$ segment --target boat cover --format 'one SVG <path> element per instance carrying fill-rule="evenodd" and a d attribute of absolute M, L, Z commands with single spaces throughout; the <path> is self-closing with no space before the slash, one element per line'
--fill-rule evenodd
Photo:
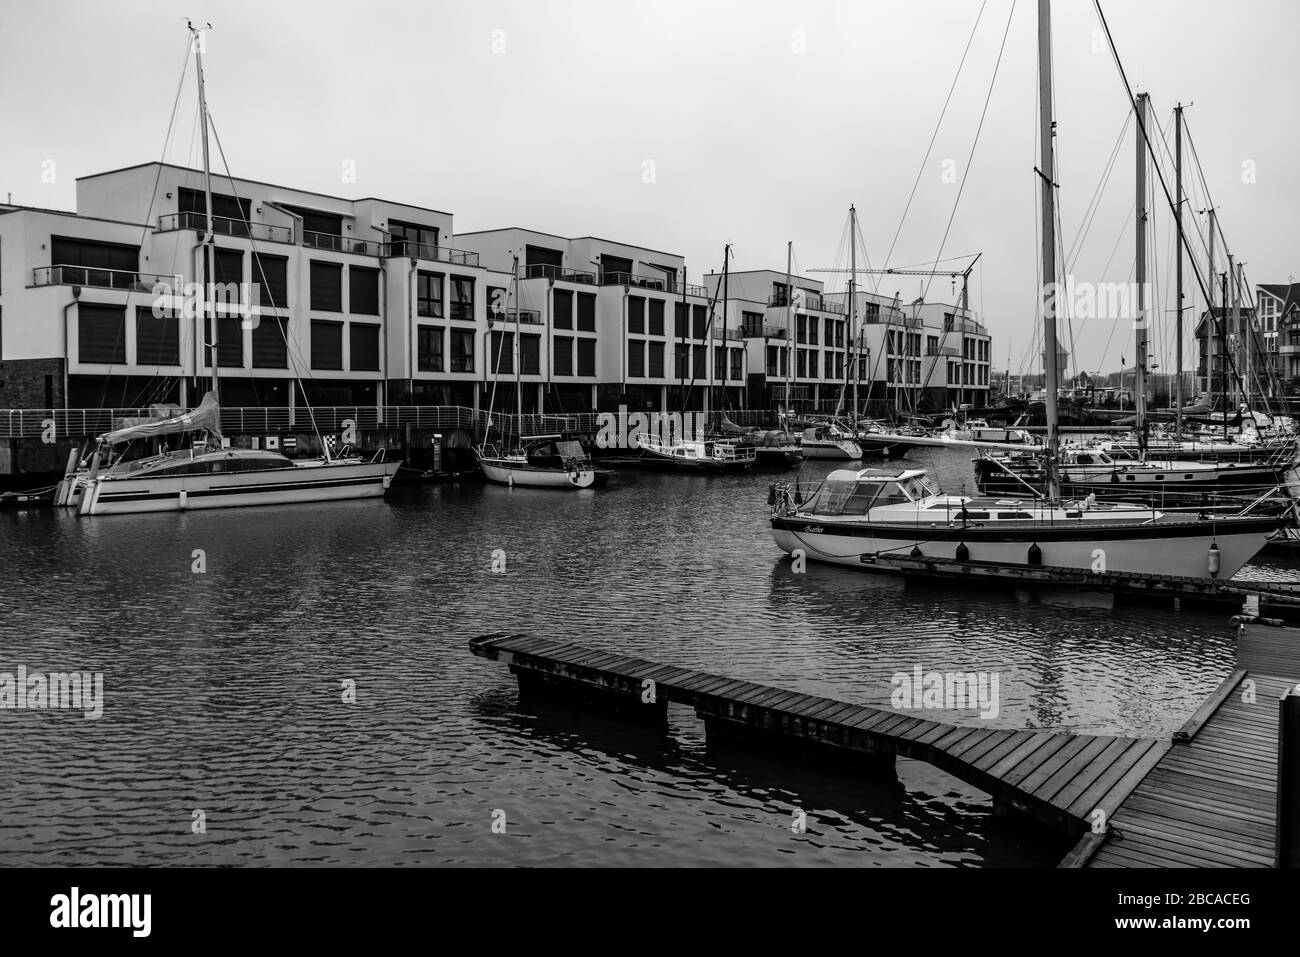
<path fill-rule="evenodd" d="M 203 430 L 218 432 L 220 412 L 216 395 L 209 390 L 204 396 L 199 405 L 191 411 L 162 419 L 125 420 L 122 428 L 102 434 L 98 437 L 99 441 L 109 444 L 116 444 L 139 438 L 145 438 L 176 433 Z"/>

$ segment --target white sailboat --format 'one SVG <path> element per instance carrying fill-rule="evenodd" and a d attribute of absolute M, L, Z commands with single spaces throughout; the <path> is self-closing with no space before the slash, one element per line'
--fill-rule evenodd
<path fill-rule="evenodd" d="M 578 441 L 562 434 L 533 436 L 520 436 L 514 449 L 502 450 L 486 441 L 475 450 L 479 466 L 488 481 L 509 486 L 566 489 L 585 489 L 596 485 L 601 476 Z M 522 422 L 522 395 L 518 274 L 518 256 L 514 260 L 515 330 L 513 348 L 517 415 L 516 422 Z M 491 430 L 492 410 L 489 402 L 488 430 Z M 494 374 L 493 400 L 497 379 Z"/>
<path fill-rule="evenodd" d="M 59 500 L 76 506 L 80 515 L 96 515 L 331 501 L 383 496 L 402 462 L 386 460 L 385 450 L 379 450 L 370 459 L 348 455 L 347 446 L 336 456 L 325 441 L 321 458 L 293 459 L 274 451 L 225 448 L 220 434 L 216 334 L 219 323 L 212 322 L 212 388 L 195 409 L 177 416 L 132 423 L 99 436 L 88 468 L 65 477 Z M 212 268 L 213 230 L 211 179 L 208 143 L 208 125 L 199 31 L 190 25 L 195 44 L 206 206 L 204 250 L 206 278 L 214 275 Z M 189 448 L 129 460 L 125 458 L 126 446 L 137 439 L 199 433 Z M 197 320 L 200 330 L 208 307 L 210 283 L 206 283 Z"/>
<path fill-rule="evenodd" d="M 813 492 L 789 485 L 772 489 L 772 537 L 785 552 L 800 550 L 810 559 L 859 567 L 870 566 L 878 555 L 929 557 L 1010 565 L 1049 565 L 1079 570 L 1178 575 L 1199 578 L 1231 577 L 1258 552 L 1282 521 L 1274 516 L 1248 514 L 1249 508 L 1236 516 L 1168 514 L 1147 506 L 1063 501 L 1058 474 L 1060 455 L 1055 299 L 1056 289 L 1054 163 L 1049 0 L 1038 0 L 1042 198 L 1042 270 L 1048 440 L 1045 497 L 973 498 L 941 494 L 920 469 L 835 471 Z"/>

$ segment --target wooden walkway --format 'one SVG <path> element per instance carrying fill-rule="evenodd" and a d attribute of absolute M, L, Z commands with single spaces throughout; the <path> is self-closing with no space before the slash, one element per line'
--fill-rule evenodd
<path fill-rule="evenodd" d="M 860 705 L 597 650 L 563 641 L 525 635 L 493 634 L 469 642 L 473 654 L 507 663 L 522 687 L 581 694 L 650 717 L 661 717 L 668 701 L 692 706 L 705 721 L 708 732 L 736 733 L 802 745 L 818 752 L 889 760 L 900 756 L 928 762 L 991 795 L 998 805 L 1014 808 L 1075 838 L 1089 829 L 1095 810 L 1111 819 L 1133 790 L 1166 755 L 1172 744 L 1166 740 L 991 728 L 977 723 L 958 726 L 917 716 L 914 712 Z"/>
<path fill-rule="evenodd" d="M 1082 841 L 1072 856 L 1092 867 L 1272 867 L 1276 858 L 1279 699 L 1286 689 L 1300 683 L 1300 629 L 1247 626 L 1239 638 L 1238 668 L 1175 736 L 1174 744 L 1109 818 L 1110 830 L 1103 840 Z"/>

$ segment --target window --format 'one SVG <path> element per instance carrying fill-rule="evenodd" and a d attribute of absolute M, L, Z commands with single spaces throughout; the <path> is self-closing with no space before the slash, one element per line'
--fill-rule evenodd
<path fill-rule="evenodd" d="M 251 358 L 253 368 L 268 368 L 283 369 L 288 367 L 286 336 L 286 320 L 275 316 L 266 315 L 261 317 L 251 333 Z"/>
<path fill-rule="evenodd" d="M 706 334 L 708 322 L 706 307 L 702 305 L 693 305 L 693 323 L 692 338 L 699 340 L 703 340 Z"/>
<path fill-rule="evenodd" d="M 829 351 L 824 354 L 824 379 L 832 379 L 836 378 L 834 370 L 834 360 L 835 354 Z"/>
<path fill-rule="evenodd" d="M 514 374 L 514 369 L 513 355 L 514 351 L 514 333 L 505 331 L 494 331 L 491 336 L 491 354 L 489 358 L 493 374 Z"/>
<path fill-rule="evenodd" d="M 474 372 L 474 347 L 475 333 L 471 330 L 452 329 L 450 333 L 451 339 L 451 361 L 450 372 L 459 372 L 470 373 Z"/>
<path fill-rule="evenodd" d="M 379 371 L 380 365 L 379 356 L 380 326 L 376 324 L 352 322 L 349 327 L 350 367 L 353 371 Z"/>
<path fill-rule="evenodd" d="M 438 318 L 444 318 L 443 278 L 441 274 L 419 271 L 417 275 L 417 315 Z"/>
<path fill-rule="evenodd" d="M 521 336 L 520 347 L 521 373 L 527 375 L 539 375 L 541 371 L 540 365 L 540 352 L 541 336 L 525 334 Z"/>
<path fill-rule="evenodd" d="M 607 254 L 601 254 L 600 259 L 601 284 L 612 283 L 622 283 L 628 281 L 633 270 L 633 260 L 614 256 Z"/>
<path fill-rule="evenodd" d="M 554 339 L 554 355 L 553 362 L 555 374 L 568 376 L 573 374 L 573 337 L 557 336 Z"/>
<path fill-rule="evenodd" d="M 492 316 L 505 316 L 509 314 L 510 307 L 508 290 L 506 288 L 489 286 L 487 290 L 487 309 Z"/>
<path fill-rule="evenodd" d="M 243 251 L 217 248 L 214 253 L 215 284 L 211 292 L 211 301 L 218 306 L 222 305 L 237 306 L 241 301 L 241 285 L 243 281 Z"/>
<path fill-rule="evenodd" d="M 797 350 L 796 363 L 796 378 L 806 378 L 805 372 L 807 359 L 807 350 L 801 349 Z"/>
<path fill-rule="evenodd" d="M 268 308 L 283 308 L 289 305 L 288 293 L 287 270 L 288 259 L 283 257 L 254 254 L 252 265 L 253 269 L 252 281 L 256 284 L 259 296 L 259 305 Z"/>
<path fill-rule="evenodd" d="M 759 337 L 763 335 L 763 314 L 754 312 L 742 311 L 742 332 L 745 337 Z"/>
<path fill-rule="evenodd" d="M 705 377 L 706 373 L 706 358 L 707 346 L 701 345 L 697 345 L 693 347 L 692 376 L 697 380 Z"/>
<path fill-rule="evenodd" d="M 245 224 L 249 220 L 250 200 L 219 193 L 212 193 L 213 231 L 224 235 L 247 236 L 248 230 Z M 181 187 L 178 191 L 178 209 L 181 214 L 179 224 L 181 228 L 202 229 L 206 220 L 206 200 L 204 191 Z"/>
<path fill-rule="evenodd" d="M 555 289 L 553 294 L 554 298 L 554 307 L 553 326 L 558 329 L 573 329 L 573 292 L 566 290 Z"/>
<path fill-rule="evenodd" d="M 389 219 L 388 230 L 392 238 L 391 251 L 393 256 L 407 256 L 413 258 L 435 259 L 439 238 L 438 228 L 398 221 Z"/>
<path fill-rule="evenodd" d="M 726 351 L 725 346 L 714 347 L 714 359 L 713 376 L 715 380 L 721 382 L 725 380 L 726 376 Z"/>
<path fill-rule="evenodd" d="M 419 325 L 417 331 L 417 362 L 418 371 L 425 372 L 443 372 L 443 348 L 444 336 L 442 327 L 423 325 Z"/>
<path fill-rule="evenodd" d="M 800 316 L 800 320 L 807 319 L 808 335 L 808 343 L 813 345 L 818 344 L 819 340 L 818 332 L 819 325 L 816 317 L 810 317 Z"/>
<path fill-rule="evenodd" d="M 679 379 L 684 379 L 689 375 L 690 359 L 690 346 L 682 343 L 676 343 L 674 348 L 675 368 L 675 377 Z"/>
<path fill-rule="evenodd" d="M 579 331 L 596 332 L 595 312 L 596 296 L 592 294 L 579 293 L 577 297 L 577 328 Z"/>
<path fill-rule="evenodd" d="M 151 308 L 138 307 L 136 311 L 136 364 L 142 366 L 175 366 L 180 364 L 179 351 L 179 327 L 177 318 L 173 315 L 155 316 Z"/>
<path fill-rule="evenodd" d="M 581 376 L 596 376 L 595 352 L 596 340 L 592 339 L 578 339 L 577 344 L 577 374 Z"/>
<path fill-rule="evenodd" d="M 663 335 L 665 330 L 665 309 L 663 300 L 653 299 L 649 301 L 649 333 L 652 335 Z"/>
<path fill-rule="evenodd" d="M 353 313 L 379 316 L 379 270 L 365 267 L 349 266 L 349 310 Z"/>
<path fill-rule="evenodd" d="M 835 346 L 838 348 L 844 348 L 845 323 L 841 320 L 835 321 Z"/>
<path fill-rule="evenodd" d="M 243 366 L 243 338 L 242 319 L 236 316 L 218 317 L 217 330 L 217 363 L 219 367 L 227 367 L 238 368 Z M 213 341 L 211 317 L 205 317 L 204 326 L 204 337 L 209 346 L 205 349 L 204 360 L 205 365 L 211 365 L 210 345 Z"/>
<path fill-rule="evenodd" d="M 645 376 L 645 342 L 641 340 L 630 340 L 627 345 L 628 351 L 628 377 L 641 378 Z"/>
<path fill-rule="evenodd" d="M 338 263 L 314 261 L 310 262 L 310 302 L 312 311 L 342 312 L 342 265 Z"/>
<path fill-rule="evenodd" d="M 680 339 L 685 338 L 689 335 L 688 323 L 689 308 L 685 303 L 674 303 L 674 337 Z"/>
<path fill-rule="evenodd" d="M 451 319 L 474 321 L 474 279 L 470 277 L 451 276 Z"/>
<path fill-rule="evenodd" d="M 550 267 L 554 272 L 558 272 L 562 267 L 563 255 L 562 251 L 538 246 L 527 245 L 525 251 L 525 266 L 537 266 Z M 545 274 L 545 270 L 536 273 L 540 275 Z"/>
<path fill-rule="evenodd" d="M 652 378 L 662 378 L 664 375 L 665 357 L 665 347 L 663 342 L 652 342 L 648 343 L 649 353 L 649 363 L 648 376 Z"/>
<path fill-rule="evenodd" d="M 645 299 L 638 297 L 628 297 L 628 331 L 632 333 L 644 333 Z"/>
<path fill-rule="evenodd" d="M 806 325 L 806 316 L 799 314 L 796 318 L 796 343 L 805 343 L 807 340 Z"/>
<path fill-rule="evenodd" d="M 342 352 L 343 330 L 343 323 L 317 320 L 312 320 L 311 325 L 311 339 L 310 343 L 311 365 L 312 369 L 331 370 L 341 370 L 343 366 Z"/>
<path fill-rule="evenodd" d="M 770 377 L 774 377 L 778 375 L 778 350 L 776 346 L 766 346 L 766 375 Z"/>
<path fill-rule="evenodd" d="M 284 207 L 302 218 L 303 242 L 304 246 L 338 250 L 343 245 L 337 239 L 342 236 L 343 216 L 318 210 L 291 206 Z"/>
<path fill-rule="evenodd" d="M 734 348 L 728 350 L 730 355 L 730 377 L 734 380 L 739 380 L 742 378 L 743 356 L 742 350 Z"/>

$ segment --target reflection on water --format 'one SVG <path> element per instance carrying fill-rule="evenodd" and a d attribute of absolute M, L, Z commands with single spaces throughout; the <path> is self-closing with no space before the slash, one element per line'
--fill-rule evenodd
<path fill-rule="evenodd" d="M 1223 617 L 1111 603 L 1105 596 L 944 588 L 815 565 L 795 576 L 767 533 L 766 475 L 694 476 L 627 472 L 610 490 L 569 493 L 457 484 L 396 491 L 389 500 L 335 505 L 93 518 L 43 512 L 0 514 L 0 669 L 104 671 L 106 711 L 98 722 L 55 711 L 0 711 L 7 748 L 0 774 L 0 860 L 12 864 L 72 863 L 657 863 L 941 865 L 1053 864 L 1062 851 L 1055 841 L 991 815 L 987 797 L 924 764 L 899 760 L 897 779 L 873 780 L 708 743 L 692 712 L 672 709 L 668 734 L 562 706 L 520 702 L 509 670 L 469 655 L 466 640 L 489 630 L 529 631 L 866 704 L 888 703 L 895 671 L 996 671 L 1000 677 L 999 725 L 1159 736 L 1177 728 L 1232 667 L 1232 635 Z M 953 491 L 971 482 L 969 455 L 938 449 L 916 454 Z M 806 835 L 789 829 L 795 807 L 809 815 Z M 491 833 L 493 810 L 506 812 L 507 835 Z M 970 723 L 972 712 L 937 712 L 932 717 Z M 206 834 L 190 832 L 195 810 L 205 812 Z M 505 552 L 505 574 L 490 570 L 497 549 Z M 803 469 L 809 479 L 833 466 L 820 462 Z M 355 703 L 343 703 L 345 681 L 355 682 Z"/>

